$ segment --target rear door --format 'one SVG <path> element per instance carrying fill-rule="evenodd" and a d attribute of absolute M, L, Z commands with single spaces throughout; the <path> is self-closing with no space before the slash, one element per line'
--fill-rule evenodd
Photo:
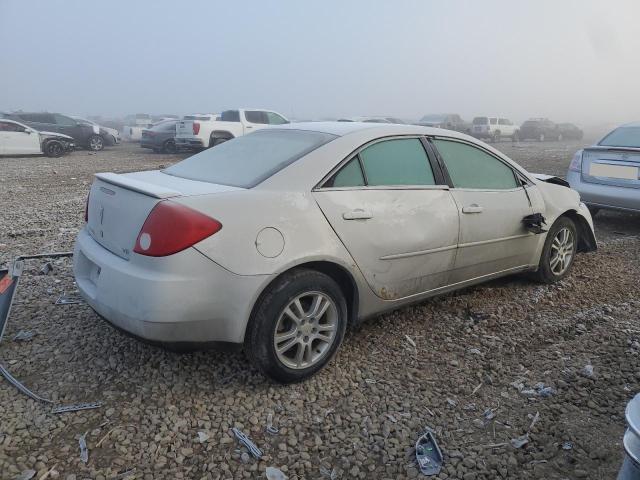
<path fill-rule="evenodd" d="M 344 162 L 314 194 L 315 199 L 333 228 L 350 253 L 374 293 L 381 298 L 388 300 L 405 297 L 439 288 L 446 285 L 455 260 L 458 232 L 458 212 L 441 172 L 428 157 L 421 138 L 400 137 L 381 140 L 365 145 Z"/>
<path fill-rule="evenodd" d="M 537 245 L 537 237 L 525 230 L 522 219 L 533 212 L 529 198 L 518 177 L 510 166 L 487 151 L 468 143 L 448 138 L 437 138 L 433 141 L 450 177 L 452 187 L 451 193 L 455 200 L 460 217 L 460 234 L 454 272 L 450 282 L 456 283 L 512 269 L 530 264 Z"/>

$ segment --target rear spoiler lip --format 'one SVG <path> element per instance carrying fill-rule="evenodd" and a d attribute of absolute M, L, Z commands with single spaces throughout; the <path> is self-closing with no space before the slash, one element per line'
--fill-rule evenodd
<path fill-rule="evenodd" d="M 640 147 L 630 147 L 616 146 L 596 145 L 585 147 L 582 151 L 618 151 L 627 152 L 640 153 Z"/>
<path fill-rule="evenodd" d="M 111 172 L 94 174 L 96 178 L 105 182 L 152 197 L 160 199 L 164 199 L 173 197 L 182 196 L 181 192 L 146 182 L 137 180 Z"/>
<path fill-rule="evenodd" d="M 557 176 L 549 175 L 546 174 L 530 173 L 530 175 L 537 179 L 542 181 L 548 183 L 554 184 L 570 188 L 570 184 L 565 180 Z"/>

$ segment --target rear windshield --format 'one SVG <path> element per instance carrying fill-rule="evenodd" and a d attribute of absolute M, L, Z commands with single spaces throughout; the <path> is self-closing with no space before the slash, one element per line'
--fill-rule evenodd
<path fill-rule="evenodd" d="M 484 125 L 488 124 L 488 118 L 486 117 L 475 117 L 473 120 L 473 124 L 476 125 Z"/>
<path fill-rule="evenodd" d="M 621 147 L 640 148 L 640 127 L 633 126 L 635 127 L 621 127 L 615 130 L 610 133 L 600 141 L 599 145 L 606 146 Z"/>
<path fill-rule="evenodd" d="M 269 129 L 258 131 L 226 142 L 190 157 L 162 171 L 178 177 L 218 184 L 246 188 L 253 187 L 310 152 L 334 139 L 335 135 L 325 133 L 301 130 L 290 130 Z"/>

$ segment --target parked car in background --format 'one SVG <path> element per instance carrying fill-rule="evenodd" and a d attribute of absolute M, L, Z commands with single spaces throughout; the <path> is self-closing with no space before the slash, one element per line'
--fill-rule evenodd
<path fill-rule="evenodd" d="M 31 127 L 36 130 L 41 131 L 55 132 L 67 135 L 73 138 L 76 145 L 92 150 L 97 151 L 101 150 L 106 146 L 115 145 L 112 136 L 104 129 L 86 122 L 77 120 L 69 116 L 56 113 L 44 113 L 15 112 L 8 114 L 8 118 L 14 119 Z"/>
<path fill-rule="evenodd" d="M 475 117 L 472 122 L 471 136 L 472 135 L 477 138 L 486 139 L 497 142 L 504 138 L 509 138 L 513 141 L 517 141 L 519 138 L 519 128 L 510 120 L 504 117 Z"/>
<path fill-rule="evenodd" d="M 591 216 L 577 194 L 558 178 L 542 181 L 496 150 L 455 131 L 409 125 L 339 122 L 315 122 L 276 126 L 238 138 L 192 156 L 164 170 L 97 174 L 87 199 L 87 223 L 78 235 L 73 257 L 76 285 L 87 303 L 105 319 L 128 332 L 151 341 L 192 345 L 216 341 L 241 345 L 260 371 L 282 383 L 307 379 L 329 362 L 341 344 L 347 325 L 432 296 L 513 273 L 531 271 L 542 282 L 552 283 L 568 276 L 577 252 L 596 249 Z M 546 229 L 536 229 L 527 223 L 544 215 Z"/>
<path fill-rule="evenodd" d="M 459 114 L 430 114 L 422 117 L 416 124 L 419 125 L 453 130 L 465 133 L 470 133 L 470 124 L 462 119 Z"/>
<path fill-rule="evenodd" d="M 567 179 L 571 186 L 580 193 L 582 199 L 589 207 L 593 214 L 597 213 L 601 208 L 640 212 L 640 122 L 623 125 L 615 129 L 594 145 L 577 151 L 570 164 L 567 175 Z"/>
<path fill-rule="evenodd" d="M 559 123 L 558 126 L 562 139 L 581 140 L 583 137 L 583 132 L 580 128 L 575 125 L 571 123 Z"/>
<path fill-rule="evenodd" d="M 340 122 L 352 122 L 375 123 L 380 123 L 403 124 L 407 123 L 397 117 L 381 116 L 359 116 L 357 117 L 345 117 L 338 120 Z"/>
<path fill-rule="evenodd" d="M 75 145 L 72 137 L 54 132 L 38 131 L 28 126 L 17 121 L 6 118 L 0 119 L 0 155 L 32 155 L 43 154 L 49 157 L 58 157 L 74 149 Z"/>
<path fill-rule="evenodd" d="M 249 109 L 226 110 L 219 115 L 212 114 L 204 120 L 194 119 L 184 119 L 178 122 L 176 129 L 176 146 L 180 148 L 201 149 L 212 147 L 231 139 L 271 125 L 282 125 L 290 122 L 285 117 L 276 112 L 265 110 Z"/>
<path fill-rule="evenodd" d="M 152 115 L 140 113 L 139 114 L 131 115 L 125 117 L 125 124 L 122 131 L 123 140 L 135 142 L 141 140 L 142 130 L 153 126 L 154 122 L 151 116 Z"/>
<path fill-rule="evenodd" d="M 98 128 L 107 132 L 107 134 L 111 136 L 112 144 L 117 144 L 121 143 L 121 139 L 119 131 L 117 129 L 104 126 L 99 124 L 94 121 L 90 120 L 81 117 L 75 116 L 71 117 L 78 121 L 86 123 L 93 126 L 97 126 Z"/>
<path fill-rule="evenodd" d="M 563 137 L 561 132 L 557 124 L 545 118 L 532 118 L 522 123 L 520 127 L 519 132 L 519 140 L 536 140 L 541 142 L 553 140 L 560 141 Z"/>
<path fill-rule="evenodd" d="M 143 148 L 147 148 L 151 149 L 155 152 L 170 153 L 175 153 L 177 149 L 175 141 L 177 120 L 168 120 L 155 124 L 152 128 L 142 130 L 140 145 Z"/>

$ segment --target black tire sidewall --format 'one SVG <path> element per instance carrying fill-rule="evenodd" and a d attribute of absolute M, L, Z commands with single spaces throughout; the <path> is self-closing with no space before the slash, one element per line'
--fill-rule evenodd
<path fill-rule="evenodd" d="M 292 271 L 276 281 L 259 299 L 247 329 L 245 340 L 245 351 L 250 359 L 263 374 L 280 383 L 293 383 L 302 381 L 312 376 L 325 366 L 333 357 L 341 344 L 346 330 L 348 312 L 345 297 L 337 283 L 327 275 L 313 270 L 301 269 Z M 308 368 L 299 370 L 289 368 L 278 360 L 273 343 L 274 334 L 278 318 L 282 311 L 296 296 L 308 291 L 319 291 L 332 298 L 338 309 L 338 326 L 335 339 L 328 352 L 320 362 Z"/>
<path fill-rule="evenodd" d="M 171 154 L 176 153 L 177 149 L 177 148 L 175 143 L 176 142 L 170 139 L 164 142 L 162 152 Z"/>
<path fill-rule="evenodd" d="M 64 147 L 58 141 L 51 140 L 45 144 L 44 148 L 44 152 L 47 157 L 56 158 L 61 157 L 64 151 Z M 57 151 L 51 151 L 57 146 L 59 147 Z"/>
<path fill-rule="evenodd" d="M 545 283 L 553 283 L 566 277 L 571 272 L 576 257 L 578 240 L 576 225 L 570 218 L 563 216 L 556 220 L 550 229 L 547 235 L 541 256 L 537 275 L 539 280 Z M 552 272 L 550 265 L 551 245 L 558 231 L 565 227 L 570 229 L 574 239 L 573 252 L 570 265 L 561 275 L 557 275 Z"/>
<path fill-rule="evenodd" d="M 89 137 L 88 142 L 88 146 L 90 150 L 95 151 L 101 151 L 104 147 L 104 140 L 98 135 L 93 135 Z M 92 148 L 91 143 L 92 140 L 96 138 L 100 140 L 100 147 L 98 148 Z"/>

